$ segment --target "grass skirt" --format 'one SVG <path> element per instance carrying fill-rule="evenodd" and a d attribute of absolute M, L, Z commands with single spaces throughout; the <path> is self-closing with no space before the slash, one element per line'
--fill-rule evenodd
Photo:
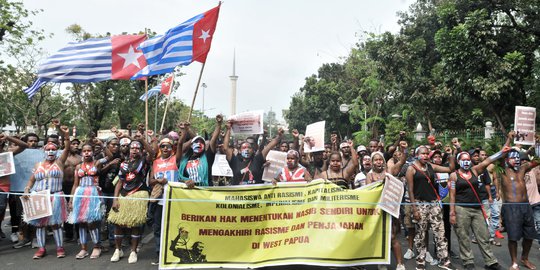
<path fill-rule="evenodd" d="M 80 186 L 76 188 L 73 199 L 73 209 L 68 218 L 68 222 L 73 224 L 84 223 L 92 223 L 101 221 L 103 217 L 104 213 L 104 205 L 102 202 L 102 198 L 98 198 L 101 194 L 96 186 L 90 186 L 82 187 Z"/>
<path fill-rule="evenodd" d="M 40 227 L 50 226 L 55 225 L 62 225 L 66 221 L 67 217 L 66 204 L 66 198 L 62 196 L 65 194 L 62 191 L 51 194 L 50 199 L 51 197 L 52 215 L 47 217 L 31 220 L 29 221 L 25 220 L 25 222 L 33 226 Z"/>
<path fill-rule="evenodd" d="M 117 225 L 130 228 L 140 226 L 146 223 L 146 217 L 148 205 L 148 200 L 136 200 L 132 198 L 141 198 L 148 199 L 149 195 L 147 191 L 138 191 L 134 193 L 126 196 L 120 196 L 118 199 L 119 203 L 119 207 L 118 211 L 111 210 L 109 213 L 108 220 L 110 222 Z"/>

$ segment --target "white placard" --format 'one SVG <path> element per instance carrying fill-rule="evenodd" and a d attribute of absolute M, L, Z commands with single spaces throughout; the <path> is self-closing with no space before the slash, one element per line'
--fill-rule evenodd
<path fill-rule="evenodd" d="M 515 113 L 515 117 L 514 126 L 516 134 L 515 133 L 514 144 L 531 145 L 535 145 L 535 134 L 536 130 L 535 128 L 536 112 L 536 108 L 532 107 L 516 106 Z"/>
<path fill-rule="evenodd" d="M 49 190 L 40 191 L 31 193 L 27 200 L 21 196 L 20 198 L 23 208 L 23 212 L 24 220 L 27 221 L 33 220 L 50 216 L 52 215 L 52 208 L 50 194 Z"/>
<path fill-rule="evenodd" d="M 399 218 L 400 210 L 400 205 L 403 197 L 404 191 L 404 186 L 401 181 L 390 174 L 386 173 L 386 177 L 383 189 L 379 203 L 380 208 L 396 218 Z"/>
<path fill-rule="evenodd" d="M 319 122 L 313 123 L 307 126 L 306 127 L 306 133 L 304 137 L 304 141 L 303 145 L 305 153 L 324 151 L 325 127 L 325 121 L 321 121 Z"/>
<path fill-rule="evenodd" d="M 226 155 L 221 154 L 217 154 L 216 153 L 214 162 L 212 166 L 212 175 L 215 176 L 220 176 L 233 177 L 232 169 L 230 167 L 227 161 L 226 156 Z"/>
<path fill-rule="evenodd" d="M 234 134 L 263 134 L 264 130 L 263 125 L 263 117 L 264 111 L 260 110 L 258 111 L 254 111 L 246 112 L 231 116 L 229 119 L 234 121 L 232 125 L 232 130 Z"/>
<path fill-rule="evenodd" d="M 270 150 L 266 158 L 267 162 L 271 163 L 270 164 L 264 168 L 262 179 L 262 180 L 271 182 L 275 177 L 280 170 L 286 166 L 287 153 L 285 152 Z"/>
<path fill-rule="evenodd" d="M 15 168 L 14 160 L 12 152 L 6 152 L 4 153 L 0 153 L 0 177 L 7 175 L 11 175 L 16 173 Z"/>

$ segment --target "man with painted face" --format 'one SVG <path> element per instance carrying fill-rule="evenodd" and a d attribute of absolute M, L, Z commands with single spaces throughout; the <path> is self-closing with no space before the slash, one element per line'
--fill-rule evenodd
<path fill-rule="evenodd" d="M 458 237 L 458 241 L 460 248 L 460 255 L 465 269 L 476 269 L 474 263 L 474 257 L 471 248 L 471 240 L 470 235 L 472 230 L 478 242 L 487 269 L 502 269 L 494 255 L 491 249 L 489 241 L 489 233 L 486 224 L 488 217 L 484 209 L 480 195 L 480 189 L 485 189 L 479 179 L 481 172 L 484 172 L 489 165 L 501 157 L 509 149 L 506 147 L 501 151 L 479 163 L 475 164 L 471 159 L 471 153 L 477 156 L 474 159 L 479 160 L 479 151 L 463 152 L 459 153 L 457 157 L 459 167 L 457 171 L 450 174 L 449 182 L 450 186 L 450 223 L 455 226 L 455 230 Z"/>
<path fill-rule="evenodd" d="M 426 250 L 425 240 L 427 229 L 432 227 L 435 240 L 437 244 L 437 255 L 439 263 L 438 267 L 442 269 L 454 269 L 449 259 L 447 244 L 447 240 L 444 235 L 444 226 L 442 212 L 442 208 L 440 204 L 440 198 L 435 186 L 435 173 L 451 173 L 454 169 L 454 159 L 450 156 L 450 167 L 445 167 L 430 163 L 428 147 L 421 146 L 415 149 L 416 160 L 407 168 L 406 177 L 408 188 L 408 192 L 414 219 L 413 222 L 416 222 L 416 235 L 414 239 L 415 244 L 418 254 L 416 258 L 416 269 L 425 269 L 426 257 L 427 248 Z"/>
<path fill-rule="evenodd" d="M 256 184 L 263 183 L 262 179 L 263 167 L 267 156 L 270 150 L 275 148 L 281 140 L 283 136 L 283 129 L 279 127 L 277 136 L 260 151 L 255 154 L 252 145 L 247 142 L 242 143 L 240 149 L 240 155 L 233 155 L 233 149 L 229 147 L 230 135 L 233 121 L 229 120 L 226 127 L 227 128 L 224 140 L 224 152 L 225 150 L 227 160 L 233 172 L 233 177 L 232 184 L 237 185 Z"/>
<path fill-rule="evenodd" d="M 212 178 L 212 171 L 211 171 L 217 149 L 217 142 L 221 128 L 223 118 L 221 115 L 217 115 L 215 129 L 208 144 L 206 142 L 201 136 L 195 136 L 190 141 L 183 144 L 178 144 L 177 162 L 179 162 L 178 167 L 178 178 L 180 182 L 185 182 L 188 187 L 192 188 L 195 186 L 213 186 Z M 185 125 L 180 140 L 182 143 L 185 139 L 185 135 L 189 129 L 189 124 Z"/>
<path fill-rule="evenodd" d="M 276 176 L 274 183 L 279 182 L 297 182 L 308 181 L 312 180 L 312 176 L 307 169 L 299 164 L 300 154 L 295 150 L 290 150 L 287 152 L 286 163 L 286 167 L 282 168 Z"/>
<path fill-rule="evenodd" d="M 508 240 L 508 247 L 512 262 L 511 269 L 519 269 L 517 258 L 517 242 L 523 238 L 522 245 L 521 264 L 530 269 L 536 269 L 536 267 L 527 259 L 533 242 L 537 235 L 534 225 L 534 221 L 532 209 L 528 201 L 525 180 L 525 174 L 539 164 L 537 160 L 521 164 L 521 158 L 520 151 L 516 149 L 512 149 L 508 154 L 505 160 L 505 168 L 502 177 L 503 204 L 501 212 L 507 232 Z M 515 136 L 515 132 L 511 131 L 508 136 L 507 143 L 509 146 L 509 141 Z"/>

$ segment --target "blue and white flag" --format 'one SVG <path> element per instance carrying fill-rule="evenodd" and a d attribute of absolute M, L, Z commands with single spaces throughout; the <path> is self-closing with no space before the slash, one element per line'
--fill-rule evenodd
<path fill-rule="evenodd" d="M 148 65 L 132 77 L 133 80 L 141 77 L 174 72 L 173 71 L 176 66 L 188 65 L 194 61 L 204 63 L 210 48 L 217 22 L 220 5 L 202 14 L 196 16 L 167 31 L 164 35 L 159 35 L 145 41 L 138 47 L 144 54 Z"/>
<path fill-rule="evenodd" d="M 153 96 L 160 94 L 161 90 L 161 84 L 158 84 L 158 85 L 149 90 L 148 91 L 148 97 L 145 92 L 144 94 L 140 96 L 140 100 L 145 101 Z"/>
<path fill-rule="evenodd" d="M 48 82 L 65 83 L 65 82 L 78 83 L 84 83 L 97 82 L 107 80 L 127 80 L 146 66 L 146 61 L 143 56 L 143 52 L 137 51 L 137 47 L 142 41 L 146 39 L 146 35 L 122 35 L 103 38 L 95 38 L 89 39 L 79 42 L 72 42 L 42 62 L 38 68 L 37 79 L 29 88 L 23 91 L 31 98 L 37 93 L 42 86 Z"/>

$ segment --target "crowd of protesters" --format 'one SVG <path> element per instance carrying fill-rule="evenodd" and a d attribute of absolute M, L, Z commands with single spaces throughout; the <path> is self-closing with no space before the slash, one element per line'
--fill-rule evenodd
<path fill-rule="evenodd" d="M 501 246 L 497 238 L 507 237 L 511 262 L 510 269 L 519 269 L 520 264 L 528 269 L 537 269 L 528 259 L 533 241 L 540 241 L 540 170 L 533 156 L 538 154 L 540 142 L 528 149 L 511 143 L 515 134 L 511 131 L 504 146 L 498 152 L 490 153 L 480 147 L 462 149 L 459 141 L 455 138 L 450 145 L 444 146 L 430 135 L 427 144 L 410 146 L 405 132 L 401 131 L 393 144 L 387 146 L 376 140 L 371 140 L 368 145 L 355 147 L 351 140 L 340 141 L 337 134 L 332 134 L 323 151 L 304 153 L 303 143 L 309 144 L 309 138 L 305 138 L 296 130 L 291 130 L 292 142 L 285 142 L 283 129 L 279 129 L 275 138 L 267 138 L 266 134 L 249 137 L 238 143 L 231 143 L 232 121 L 226 121 L 218 114 L 212 135 L 197 135 L 187 122 L 180 123 L 177 131 L 162 132 L 159 136 L 139 125 L 135 132 L 123 133 L 113 129 L 116 135 L 102 141 L 91 135 L 83 142 L 69 136 L 69 129 L 54 121 L 59 135 L 49 135 L 39 153 L 41 159 L 29 172 L 18 172 L 29 176 L 23 192 L 10 193 L 10 176 L 0 177 L 0 222 L 9 203 L 10 207 L 13 248 L 22 248 L 31 245 L 34 238 L 37 248 L 33 258 L 40 259 L 47 255 L 45 242 L 48 231 L 52 232 L 56 246 L 56 257 L 66 257 L 63 244 L 78 239 L 81 249 L 74 257 L 78 259 L 99 257 L 110 248 L 115 248 L 110 261 L 117 262 L 125 255 L 121 247 L 127 240 L 130 247 L 128 263 L 136 263 L 141 237 L 146 225 L 151 226 L 155 240 L 156 255 L 152 263 L 158 264 L 164 186 L 171 182 L 182 182 L 189 188 L 228 185 L 271 184 L 261 180 L 267 156 L 271 150 L 286 152 L 286 166 L 279 171 L 272 183 L 325 179 L 344 189 L 354 189 L 375 183 L 384 183 L 390 175 L 401 179 L 405 188 L 401 217 L 392 221 L 391 246 L 399 270 L 405 269 L 403 260 L 416 258 L 416 269 L 426 269 L 427 264 L 436 265 L 442 269 L 455 269 L 449 258 L 460 258 L 464 269 L 476 269 L 470 243 L 479 245 L 486 269 L 502 269 L 492 251 L 492 246 Z M 29 194 L 44 191 L 51 193 L 52 216 L 30 220 L 22 220 L 22 206 L 18 198 L 28 199 Z M 39 148 L 40 136 L 30 133 L 19 138 L 0 134 L 0 151 L 11 151 L 15 155 Z M 213 176 L 211 169 L 217 154 L 224 154 L 234 175 L 230 178 Z M 435 255 L 430 254 L 428 237 L 430 229 L 435 240 Z M 458 249 L 451 247 L 451 228 L 457 236 Z M 398 238 L 401 228 L 405 229 L 406 243 L 401 243 Z M 517 255 L 518 241 L 522 241 L 521 257 Z M 88 246 L 88 234 L 93 245 L 90 253 Z M 102 237 L 109 239 L 107 244 L 102 244 Z"/>

